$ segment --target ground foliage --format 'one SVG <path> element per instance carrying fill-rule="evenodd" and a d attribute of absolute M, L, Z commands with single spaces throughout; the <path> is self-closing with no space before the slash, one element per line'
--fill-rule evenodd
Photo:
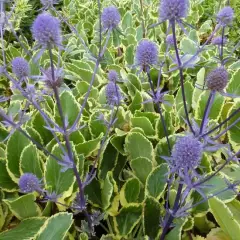
<path fill-rule="evenodd" d="M 4 29 L 4 37 L 1 46 L 5 53 L 7 75 L 3 72 L 0 77 L 0 94 L 8 100 L 1 101 L 0 152 L 0 240 L 17 239 L 21 240 L 30 239 L 66 240 L 81 239 L 159 239 L 168 219 L 172 216 L 174 221 L 169 225 L 165 239 L 201 240 L 206 239 L 237 239 L 240 234 L 240 206 L 238 198 L 240 175 L 239 163 L 237 158 L 240 144 L 240 113 L 230 115 L 240 108 L 239 98 L 231 98 L 240 95 L 240 71 L 239 48 L 232 50 L 239 42 L 240 4 L 235 0 L 230 1 L 230 5 L 234 10 L 233 26 L 225 28 L 226 43 L 223 56 L 230 57 L 225 65 L 229 75 L 226 90 L 228 97 L 216 91 L 208 118 L 204 119 L 206 106 L 211 92 L 203 87 L 208 73 L 219 65 L 219 48 L 209 42 L 203 51 L 197 56 L 183 69 L 186 103 L 190 121 L 200 126 L 202 121 L 207 121 L 206 133 L 225 119 L 232 117 L 209 135 L 214 139 L 218 147 L 204 153 L 194 176 L 195 186 L 189 189 L 189 182 L 182 184 L 183 178 L 178 171 L 174 170 L 166 157 L 171 157 L 168 147 L 168 139 L 172 149 L 178 138 L 191 132 L 184 109 L 184 102 L 181 91 L 179 70 L 175 60 L 175 51 L 173 46 L 168 46 L 165 41 L 168 29 L 168 21 L 153 27 L 159 20 L 158 12 L 159 0 L 141 0 L 101 1 L 101 9 L 113 5 L 117 7 L 121 16 L 119 29 L 111 31 L 99 28 L 99 8 L 98 1 L 72 0 L 64 0 L 49 8 L 43 10 L 40 1 L 17 0 L 4 3 L 8 12 L 12 12 Z M 216 25 L 216 15 L 229 1 L 201 0 L 190 0 L 190 12 L 185 20 L 184 30 L 177 25 L 176 32 L 180 55 L 185 62 L 193 56 L 212 33 Z M 46 124 L 45 119 L 50 119 L 59 126 L 63 125 L 57 102 L 49 86 L 42 81 L 35 82 L 45 70 L 51 67 L 51 63 L 63 69 L 63 82 L 59 88 L 59 99 L 65 119 L 69 126 L 73 125 L 83 105 L 80 128 L 69 133 L 69 141 L 73 159 L 81 181 L 84 186 L 84 202 L 79 193 L 79 185 L 68 157 L 64 155 L 67 151 L 65 134 L 51 124 Z M 62 45 L 52 49 L 52 60 L 48 51 L 41 51 L 32 37 L 31 27 L 34 20 L 40 12 L 45 10 L 60 19 L 63 38 Z M 37 101 L 41 111 L 36 109 L 11 80 L 16 77 L 12 72 L 11 63 L 13 59 L 22 56 L 29 62 L 31 76 L 28 77 L 27 84 L 33 84 L 41 96 L 41 101 Z M 159 51 L 158 62 L 148 70 L 136 65 L 135 53 L 139 43 L 144 37 L 155 42 Z M 33 173 L 40 181 L 41 191 L 20 192 L 19 178 L 26 173 Z M 105 90 L 109 83 L 108 74 L 110 70 L 115 70 L 118 75 L 118 96 L 110 102 Z M 102 46 L 107 43 L 105 51 L 97 69 L 100 38 L 99 32 L 102 36 Z M 151 81 L 155 90 L 161 88 L 165 93 L 159 102 L 152 94 Z M 183 185 L 180 207 L 176 210 L 175 202 L 181 185 Z M 199 190 L 200 182 L 209 176 L 213 176 L 203 183 L 208 187 Z M 20 125 L 7 124 L 5 116 Z M 165 131 L 158 105 L 165 123 Z M 1 65 L 4 66 L 4 58 L 1 56 Z M 161 83 L 159 87 L 159 71 L 161 75 Z M 95 79 L 91 87 L 91 81 L 94 74 Z M 57 158 L 67 162 L 56 161 Z"/>

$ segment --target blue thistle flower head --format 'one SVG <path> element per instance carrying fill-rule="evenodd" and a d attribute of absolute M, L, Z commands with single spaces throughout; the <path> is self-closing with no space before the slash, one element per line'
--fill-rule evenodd
<path fill-rule="evenodd" d="M 101 16 L 101 19 L 104 29 L 113 29 L 117 27 L 121 19 L 120 13 L 119 13 L 118 9 L 114 6 L 111 6 L 104 8 Z"/>
<path fill-rule="evenodd" d="M 226 6 L 228 7 L 225 7 L 218 12 L 217 17 L 217 21 L 220 25 L 225 26 L 230 25 L 232 22 L 234 16 L 234 12 L 232 8 L 230 6 Z"/>
<path fill-rule="evenodd" d="M 17 57 L 12 60 L 12 69 L 13 73 L 17 76 L 18 79 L 21 79 L 28 76 L 30 72 L 30 68 L 28 63 L 24 58 L 20 57 Z"/>
<path fill-rule="evenodd" d="M 115 82 L 111 81 L 109 81 L 109 82 L 106 86 L 105 92 L 106 96 L 107 102 L 110 106 L 119 105 L 122 98 L 120 90 L 118 86 Z"/>
<path fill-rule="evenodd" d="M 49 14 L 50 13 L 43 13 L 38 15 L 34 22 L 32 26 L 32 32 L 33 36 L 38 43 L 44 47 L 48 47 L 50 45 L 57 45 L 57 46 L 61 45 L 62 38 L 61 36 L 60 21 L 56 18 Z"/>
<path fill-rule="evenodd" d="M 222 37 L 220 36 L 213 38 L 211 42 L 213 45 L 221 45 L 222 43 Z M 224 36 L 223 40 L 223 44 L 226 44 L 227 40 Z"/>
<path fill-rule="evenodd" d="M 183 137 L 181 137 L 178 139 L 173 147 L 172 154 L 172 158 L 176 167 L 180 169 L 194 169 L 199 166 L 201 159 L 203 151 L 203 146 L 201 142 L 198 139 L 191 135 L 187 135 Z"/>
<path fill-rule="evenodd" d="M 166 43 L 169 45 L 174 45 L 174 41 L 173 36 L 174 35 L 170 34 L 168 35 L 167 35 L 166 39 Z"/>
<path fill-rule="evenodd" d="M 113 82 L 117 82 L 119 77 L 118 78 L 118 73 L 114 70 L 110 70 L 108 74 L 108 77 L 109 81 Z"/>
<path fill-rule="evenodd" d="M 223 67 L 221 66 L 211 71 L 208 75 L 206 79 L 206 81 L 208 89 L 212 90 L 213 91 L 217 91 L 222 92 L 225 87 L 227 86 L 228 82 L 228 74 L 227 70 Z"/>
<path fill-rule="evenodd" d="M 158 58 L 158 49 L 156 44 L 150 40 L 144 39 L 145 40 L 141 40 L 137 47 L 136 52 L 136 61 L 137 65 L 141 66 L 142 69 L 147 68 L 151 65 L 157 64 Z"/>
<path fill-rule="evenodd" d="M 40 181 L 37 177 L 37 176 L 31 173 L 25 173 L 20 177 L 19 182 L 18 184 L 21 192 L 26 193 L 30 193 L 36 191 L 41 191 L 41 186 Z"/>
<path fill-rule="evenodd" d="M 159 15 L 160 21 L 164 21 L 169 20 L 169 21 L 178 20 L 187 16 L 189 5 L 189 0 L 161 0 L 160 6 L 159 9 Z"/>

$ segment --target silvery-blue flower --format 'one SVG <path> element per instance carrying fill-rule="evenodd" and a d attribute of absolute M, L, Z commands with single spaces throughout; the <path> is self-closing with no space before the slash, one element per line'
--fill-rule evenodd
<path fill-rule="evenodd" d="M 159 15 L 160 21 L 164 21 L 169 20 L 169 21 L 178 20 L 187 16 L 189 7 L 189 0 L 161 0 L 159 10 Z"/>
<path fill-rule="evenodd" d="M 121 18 L 120 14 L 118 10 L 115 6 L 111 6 L 104 8 L 101 17 L 101 19 L 104 29 L 113 29 L 117 27 L 120 22 Z"/>
<path fill-rule="evenodd" d="M 53 45 L 57 45 L 57 46 L 61 45 L 62 38 L 61 35 L 60 22 L 57 18 L 52 16 L 51 14 L 45 12 L 43 13 L 38 15 L 34 22 L 32 26 L 32 33 L 34 38 L 38 43 L 39 44 L 44 47 L 48 47 Z"/>
<path fill-rule="evenodd" d="M 144 39 L 139 42 L 139 43 L 136 50 L 136 57 L 135 55 L 136 61 L 136 63 L 139 67 L 140 65 L 142 69 L 149 68 L 149 66 L 156 64 L 157 64 L 158 58 L 158 50 L 157 45 L 153 42 L 149 40 L 145 39 Z"/>
<path fill-rule="evenodd" d="M 17 57 L 12 60 L 12 69 L 13 73 L 17 76 L 18 79 L 21 79 L 28 76 L 30 72 L 30 68 L 28 63 L 24 58 L 20 57 Z"/>
<path fill-rule="evenodd" d="M 218 12 L 217 17 L 217 21 L 220 25 L 225 26 L 230 25 L 232 22 L 234 16 L 234 12 L 232 8 L 229 6 L 227 6 L 223 8 Z"/>
<path fill-rule="evenodd" d="M 20 177 L 19 181 L 18 186 L 19 184 L 20 191 L 24 193 L 28 193 L 36 191 L 41 191 L 41 186 L 40 181 L 37 177 L 37 176 L 31 173 L 25 173 Z"/>

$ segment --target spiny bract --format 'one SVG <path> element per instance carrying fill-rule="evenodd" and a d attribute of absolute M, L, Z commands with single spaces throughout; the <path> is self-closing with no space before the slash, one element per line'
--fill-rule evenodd
<path fill-rule="evenodd" d="M 218 14 L 217 15 L 217 20 L 219 24 L 223 26 L 227 26 L 227 25 L 231 24 L 233 19 L 234 13 L 233 9 L 229 6 L 227 6 L 220 10 Z"/>
<path fill-rule="evenodd" d="M 136 52 L 136 63 L 143 68 L 145 67 L 149 67 L 150 65 L 157 64 L 158 56 L 158 50 L 157 45 L 153 42 L 149 40 L 143 39 L 145 40 L 141 40 L 137 47 Z"/>
<path fill-rule="evenodd" d="M 196 137 L 189 135 L 185 135 L 187 136 L 181 137 L 178 139 L 173 147 L 172 154 L 172 158 L 176 167 L 186 169 L 193 169 L 197 167 L 200 163 L 202 155 L 203 149 L 202 143 L 195 138 Z"/>
<path fill-rule="evenodd" d="M 111 7 L 104 8 L 101 17 L 101 19 L 104 29 L 108 29 L 112 28 L 113 29 L 117 27 L 121 19 L 121 17 L 118 10 L 115 6 L 109 6 Z"/>
<path fill-rule="evenodd" d="M 159 10 L 159 15 L 160 21 L 164 21 L 168 20 L 172 21 L 174 20 L 178 20 L 187 16 L 189 5 L 189 1 L 187 0 L 161 0 Z"/>
<path fill-rule="evenodd" d="M 223 67 L 218 67 L 209 73 L 206 79 L 208 89 L 215 91 L 223 91 L 223 89 L 227 86 L 228 80 L 228 74 L 227 70 Z"/>
<path fill-rule="evenodd" d="M 26 173 L 22 175 L 19 180 L 19 185 L 20 191 L 24 193 L 28 193 L 36 191 L 40 191 L 41 189 L 40 182 L 36 175 L 35 175 L 31 173 Z"/>
<path fill-rule="evenodd" d="M 29 74 L 30 70 L 28 62 L 23 58 L 21 57 L 17 57 L 12 60 L 12 69 L 13 73 L 18 77 L 16 78 L 22 79 L 23 77 L 27 77 Z"/>
<path fill-rule="evenodd" d="M 61 35 L 60 22 L 59 20 L 48 13 L 43 13 L 38 15 L 34 22 L 32 26 L 32 32 L 33 36 L 37 42 L 41 45 L 45 47 L 47 47 L 52 44 L 55 45 L 59 46 L 61 43 L 62 39 Z"/>

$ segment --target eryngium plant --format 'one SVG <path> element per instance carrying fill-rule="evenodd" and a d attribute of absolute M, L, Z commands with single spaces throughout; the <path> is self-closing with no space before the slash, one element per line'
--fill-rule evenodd
<path fill-rule="evenodd" d="M 2 41 L 1 76 L 7 84 L 0 98 L 0 140 L 0 178 L 1 196 L 0 209 L 4 212 L 0 227 L 4 230 L 16 225 L 16 229 L 0 232 L 0 239 L 8 239 L 18 231 L 17 239 L 54 237 L 54 239 L 91 239 L 95 238 L 104 239 L 179 239 L 215 238 L 222 236 L 227 239 L 234 239 L 240 235 L 240 227 L 237 221 L 240 210 L 238 201 L 239 189 L 239 130 L 240 126 L 239 83 L 238 42 L 234 48 L 228 32 L 234 21 L 234 10 L 229 6 L 223 6 L 217 13 L 213 13 L 213 25 L 199 17 L 203 11 L 202 6 L 191 1 L 160 1 L 152 8 L 142 1 L 133 5 L 131 1 L 122 2 L 118 5 L 101 7 L 101 1 L 64 1 L 59 8 L 60 1 L 41 1 L 42 7 L 31 25 L 32 39 L 25 39 L 12 25 L 11 17 L 17 7 L 13 2 L 0 1 L 2 19 L 0 28 Z M 9 28 L 16 40 L 12 41 L 7 34 Z M 157 15 L 159 20 L 151 30 Z M 27 225 L 31 225 L 31 231 L 26 231 Z M 52 225 L 61 226 L 53 229 Z"/>

